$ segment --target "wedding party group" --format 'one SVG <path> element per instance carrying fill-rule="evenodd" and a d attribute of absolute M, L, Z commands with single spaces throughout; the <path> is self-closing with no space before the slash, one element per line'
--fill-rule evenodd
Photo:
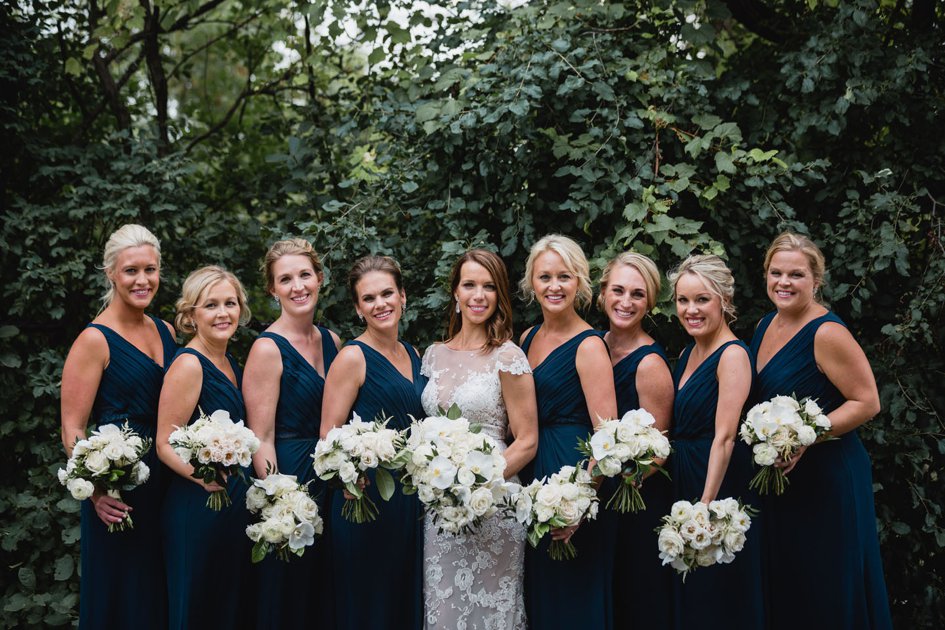
<path fill-rule="evenodd" d="M 541 307 L 541 322 L 515 335 L 511 277 L 501 257 L 483 248 L 466 251 L 451 266 L 446 334 L 423 352 L 399 337 L 400 321 L 410 305 L 399 264 L 389 256 L 371 255 L 355 260 L 346 278 L 353 311 L 364 331 L 344 344 L 335 332 L 314 322 L 324 273 L 314 246 L 304 239 L 277 240 L 263 257 L 264 286 L 281 313 L 255 340 L 242 366 L 227 350 L 235 331 L 251 319 L 247 294 L 238 277 L 216 264 L 194 270 L 184 281 L 173 324 L 147 314 L 161 279 L 161 243 L 147 228 L 129 223 L 109 236 L 101 263 L 109 286 L 100 312 L 75 340 L 64 365 L 61 388 L 61 437 L 69 460 L 59 479 L 81 503 L 80 628 L 572 629 L 576 628 L 883 629 L 892 627 L 876 527 L 870 459 L 856 432 L 881 409 L 870 361 L 841 319 L 821 302 L 825 256 L 807 236 L 785 232 L 772 241 L 759 274 L 774 309 L 758 322 L 749 344 L 729 328 L 736 317 L 734 276 L 721 257 L 692 254 L 664 276 L 649 257 L 629 251 L 615 256 L 593 280 L 586 255 L 573 239 L 552 233 L 533 243 L 518 285 L 523 300 Z M 667 281 L 679 323 L 692 342 L 670 355 L 643 327 Z M 607 316 L 608 330 L 596 330 L 581 316 L 594 304 Z"/>

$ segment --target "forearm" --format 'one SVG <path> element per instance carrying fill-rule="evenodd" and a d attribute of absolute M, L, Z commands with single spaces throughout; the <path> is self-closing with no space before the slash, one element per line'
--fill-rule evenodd
<path fill-rule="evenodd" d="M 157 454 L 159 459 L 171 470 L 189 481 L 198 482 L 192 475 L 195 468 L 188 462 L 184 462 L 180 457 L 166 441 L 157 445 Z"/>
<path fill-rule="evenodd" d="M 709 456 L 706 479 L 701 499 L 702 502 L 707 503 L 717 498 L 718 493 L 728 467 L 734 447 L 734 438 L 725 436 L 719 437 L 717 436 L 712 444 Z"/>
<path fill-rule="evenodd" d="M 537 444 L 531 441 L 516 439 L 506 450 L 503 454 L 506 461 L 506 467 L 504 473 L 505 478 L 507 479 L 517 474 L 534 458 Z"/>
<path fill-rule="evenodd" d="M 253 456 L 253 464 L 255 472 L 258 478 L 265 478 L 270 470 L 274 473 L 278 471 L 277 455 L 273 440 L 271 436 L 264 437 L 260 436 L 260 446 L 257 452 Z"/>
<path fill-rule="evenodd" d="M 855 400 L 848 400 L 828 415 L 831 422 L 831 429 L 828 434 L 837 437 L 854 430 L 873 418 L 879 410 L 879 404 Z"/>

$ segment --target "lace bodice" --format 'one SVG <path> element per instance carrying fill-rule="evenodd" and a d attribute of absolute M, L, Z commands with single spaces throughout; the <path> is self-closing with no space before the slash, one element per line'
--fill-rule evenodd
<path fill-rule="evenodd" d="M 420 398 L 425 411 L 429 416 L 438 413 L 438 409 L 448 409 L 454 402 L 469 421 L 480 424 L 484 433 L 500 441 L 505 440 L 508 424 L 507 413 L 501 390 L 500 371 L 518 375 L 532 372 L 525 355 L 519 347 L 509 341 L 489 352 L 452 350 L 441 342 L 430 346 L 424 354 L 421 372 L 430 379 Z"/>

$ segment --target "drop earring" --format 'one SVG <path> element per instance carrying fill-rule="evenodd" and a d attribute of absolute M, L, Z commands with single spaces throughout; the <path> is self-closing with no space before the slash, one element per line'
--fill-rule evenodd
<path fill-rule="evenodd" d="M 272 297 L 274 304 L 277 308 L 281 308 L 281 302 L 278 297 L 274 296 Z"/>
<path fill-rule="evenodd" d="M 364 317 L 362 313 L 361 312 L 357 312 L 357 315 L 360 321 L 362 322 L 364 321 Z"/>
<path fill-rule="evenodd" d="M 461 311 L 459 304 L 457 300 L 455 307 L 455 313 L 459 314 Z"/>

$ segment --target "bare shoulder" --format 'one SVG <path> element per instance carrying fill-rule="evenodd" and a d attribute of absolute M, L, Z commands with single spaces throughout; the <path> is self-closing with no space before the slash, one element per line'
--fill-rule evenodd
<path fill-rule="evenodd" d="M 188 380 L 195 379 L 202 383 L 203 373 L 203 369 L 199 359 L 195 355 L 188 353 L 182 353 L 176 357 L 168 369 L 165 377 L 165 381 Z"/>
<path fill-rule="evenodd" d="M 172 337 L 176 338 L 176 331 L 173 326 L 173 325 L 168 322 L 164 320 L 160 320 L 163 325 L 165 326 Z"/>
<path fill-rule="evenodd" d="M 339 369 L 346 370 L 359 369 L 364 367 L 366 363 L 363 352 L 357 345 L 350 344 L 343 347 L 339 352 L 337 356 L 332 363 L 332 369 L 337 365 Z"/>
<path fill-rule="evenodd" d="M 329 328 L 328 331 L 335 345 L 336 349 L 340 349 L 342 344 L 339 335 Z"/>
<path fill-rule="evenodd" d="M 747 349 L 738 344 L 732 344 L 723 350 L 719 362 L 719 370 L 743 370 L 750 371 L 751 367 L 751 362 Z"/>
<path fill-rule="evenodd" d="M 658 354 L 654 352 L 648 354 L 641 359 L 637 369 L 637 375 L 659 375 L 663 373 L 669 376 L 669 368 L 665 360 Z"/>
<path fill-rule="evenodd" d="M 598 355 L 607 357 L 609 361 L 609 352 L 607 344 L 601 335 L 594 334 L 586 336 L 579 344 L 577 352 L 586 356 L 591 356 Z"/>
<path fill-rule="evenodd" d="M 281 352 L 276 342 L 270 338 L 264 337 L 259 337 L 253 344 L 250 350 L 246 363 L 247 370 L 262 368 L 267 370 L 274 369 L 281 370 L 282 362 Z"/>
<path fill-rule="evenodd" d="M 815 345 L 827 351 L 848 349 L 852 346 L 858 347 L 858 344 L 848 329 L 838 322 L 825 322 L 820 325 L 815 333 L 814 340 Z"/>
<path fill-rule="evenodd" d="M 75 360 L 92 363 L 99 362 L 103 364 L 109 359 L 109 349 L 107 340 L 103 332 L 95 327 L 89 326 L 84 329 L 77 337 L 69 351 L 69 356 Z"/>

